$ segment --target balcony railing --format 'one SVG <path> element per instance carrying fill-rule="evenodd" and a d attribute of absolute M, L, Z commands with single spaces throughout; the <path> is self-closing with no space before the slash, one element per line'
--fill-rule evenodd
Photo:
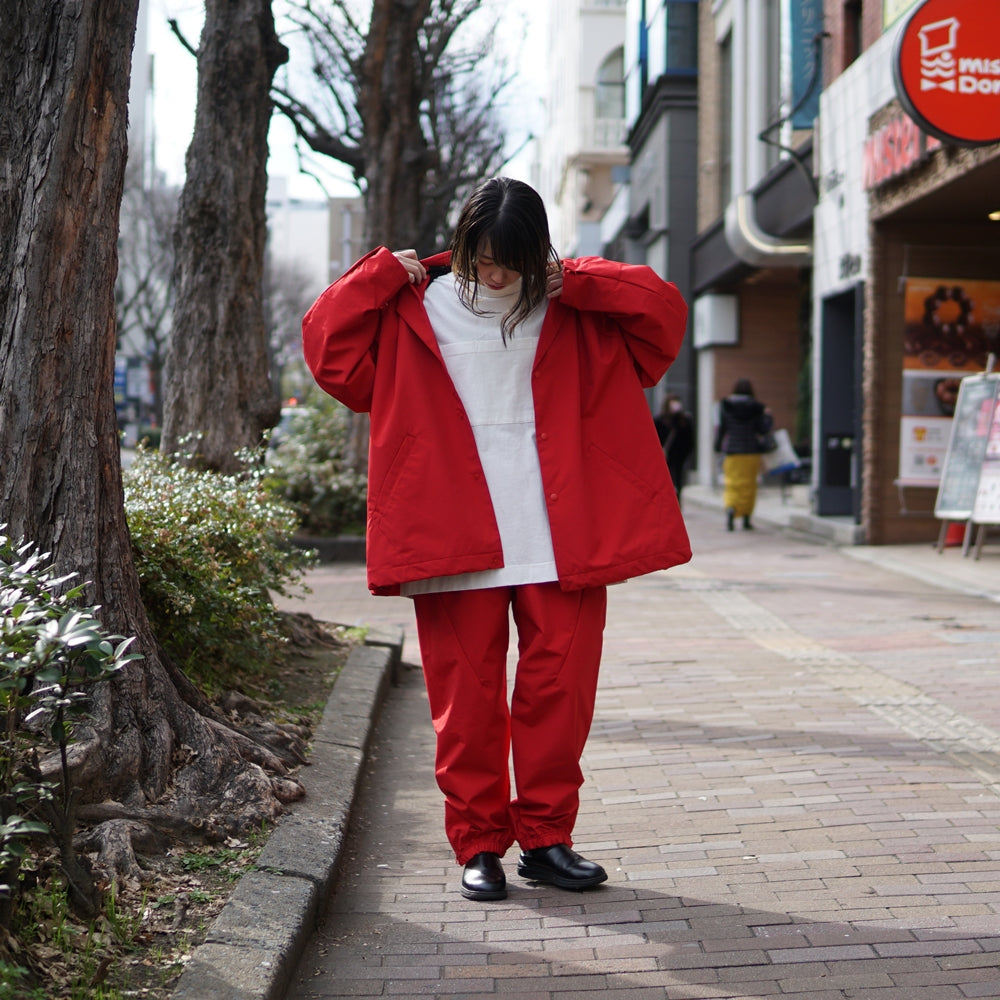
<path fill-rule="evenodd" d="M 594 118 L 584 123 L 583 148 L 588 149 L 609 150 L 619 148 L 626 144 L 627 130 L 627 121 L 623 118 Z"/>

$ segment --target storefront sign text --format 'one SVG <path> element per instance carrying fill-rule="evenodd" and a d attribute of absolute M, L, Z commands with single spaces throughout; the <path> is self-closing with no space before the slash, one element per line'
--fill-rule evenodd
<path fill-rule="evenodd" d="M 865 143 L 863 155 L 863 186 L 865 190 L 870 190 L 909 171 L 930 151 L 940 147 L 940 141 L 925 135 L 910 117 L 899 113 L 871 135 Z"/>

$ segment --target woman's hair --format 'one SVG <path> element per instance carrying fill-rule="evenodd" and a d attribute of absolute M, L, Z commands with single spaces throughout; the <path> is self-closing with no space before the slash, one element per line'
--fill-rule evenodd
<path fill-rule="evenodd" d="M 745 378 L 740 378 L 736 380 L 733 389 L 733 394 L 736 395 L 754 396 L 752 385 L 749 379 Z"/>
<path fill-rule="evenodd" d="M 504 340 L 545 299 L 547 274 L 550 263 L 558 263 L 558 257 L 551 244 L 544 204 L 537 192 L 526 183 L 505 177 L 496 177 L 480 184 L 463 207 L 451 242 L 452 269 L 458 279 L 459 294 L 470 309 L 477 312 L 477 256 L 484 242 L 488 243 L 492 259 L 502 267 L 520 273 L 522 282 L 518 299 L 502 318 L 501 331 Z"/>

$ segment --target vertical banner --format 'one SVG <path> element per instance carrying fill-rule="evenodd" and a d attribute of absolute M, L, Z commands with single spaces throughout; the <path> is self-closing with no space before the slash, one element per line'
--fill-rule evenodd
<path fill-rule="evenodd" d="M 930 278 L 907 279 L 904 301 L 904 346 L 899 469 L 899 481 L 904 484 L 935 486 L 939 484 L 950 435 L 961 378 L 966 375 L 983 371 L 990 351 L 996 352 L 1000 343 L 1000 282 Z"/>
<path fill-rule="evenodd" d="M 823 0 L 790 0 L 791 12 L 791 44 L 792 84 L 791 105 L 794 110 L 791 119 L 793 128 L 812 128 L 818 113 L 820 93 L 822 89 L 821 48 L 817 40 L 823 31 Z"/>

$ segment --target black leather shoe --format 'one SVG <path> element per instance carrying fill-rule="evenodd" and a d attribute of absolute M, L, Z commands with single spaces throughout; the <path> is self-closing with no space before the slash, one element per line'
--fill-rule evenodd
<path fill-rule="evenodd" d="M 490 852 L 479 852 L 465 866 L 461 887 L 461 893 L 465 898 L 483 901 L 504 899 L 507 895 L 505 875 L 498 854 Z"/>
<path fill-rule="evenodd" d="M 518 874 L 527 880 L 548 883 L 564 889 L 578 890 L 595 886 L 607 880 L 607 873 L 601 866 L 584 858 L 564 844 L 557 844 L 552 846 L 522 851 L 518 865 Z"/>

